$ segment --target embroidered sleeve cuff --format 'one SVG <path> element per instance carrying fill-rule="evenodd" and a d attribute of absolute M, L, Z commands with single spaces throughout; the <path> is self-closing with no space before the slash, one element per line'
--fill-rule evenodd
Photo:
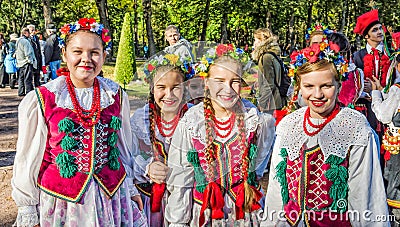
<path fill-rule="evenodd" d="M 36 207 L 37 206 L 24 206 L 18 208 L 18 212 L 16 222 L 16 226 L 18 227 L 23 226 L 21 227 L 30 226 L 34 226 L 39 224 L 39 220 L 38 213 Z"/>
<path fill-rule="evenodd" d="M 373 90 L 371 93 L 372 99 L 381 99 L 382 98 L 381 91 L 377 90 Z"/>

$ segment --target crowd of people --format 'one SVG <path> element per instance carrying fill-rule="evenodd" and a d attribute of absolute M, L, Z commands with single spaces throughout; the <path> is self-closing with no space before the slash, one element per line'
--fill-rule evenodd
<path fill-rule="evenodd" d="M 58 40 L 67 69 L 59 76 L 31 91 L 26 90 L 18 109 L 19 126 L 18 139 L 12 179 L 12 196 L 18 207 L 17 226 L 287 226 L 400 226 L 400 182 L 399 178 L 400 124 L 400 33 L 392 33 L 392 51 L 388 48 L 377 10 L 373 10 L 358 17 L 354 31 L 365 39 L 366 47 L 353 54 L 346 36 L 317 23 L 307 31 L 308 46 L 291 54 L 289 67 L 283 64 L 277 37 L 267 27 L 254 30 L 253 50 L 251 54 L 232 44 L 192 44 L 182 37 L 177 26 L 169 25 L 164 32 L 169 45 L 162 51 L 148 58 L 142 68 L 149 86 L 148 102 L 131 116 L 128 96 L 118 84 L 100 75 L 110 46 L 109 31 L 90 17 L 63 26 Z M 30 72 L 34 79 L 40 69 L 37 65 L 59 67 L 60 59 L 35 54 L 32 42 L 37 43 L 27 28 L 22 30 L 22 37 L 18 39 L 16 49 L 29 50 L 18 64 L 19 71 Z M 258 78 L 253 89 L 256 101 L 244 98 L 247 78 Z M 263 190 L 260 179 L 267 174 L 269 179 Z M 55 42 L 55 36 L 50 36 L 45 46 Z"/>
<path fill-rule="evenodd" d="M 56 71 L 60 68 L 61 60 L 61 50 L 58 41 L 57 30 L 52 23 L 48 25 L 46 31 L 46 40 L 44 40 L 44 35 L 36 29 L 35 25 L 31 24 L 21 29 L 20 37 L 15 33 L 10 34 L 9 42 L 7 42 L 3 34 L 0 33 L 0 88 L 4 88 L 9 85 L 11 89 L 16 89 L 16 84 L 18 84 L 18 96 L 24 96 L 35 88 L 49 81 L 57 78 Z"/>

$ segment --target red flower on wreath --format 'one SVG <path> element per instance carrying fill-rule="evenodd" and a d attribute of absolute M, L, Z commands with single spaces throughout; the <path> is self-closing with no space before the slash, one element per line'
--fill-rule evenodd
<path fill-rule="evenodd" d="M 102 34 L 102 38 L 103 42 L 108 43 L 111 39 L 110 35 L 109 37 L 108 34 L 108 30 L 107 29 L 103 29 Z"/>
<path fill-rule="evenodd" d="M 336 44 L 330 41 L 329 44 L 330 49 L 334 51 L 336 53 L 337 53 L 341 50 L 340 49 L 339 45 Z"/>
<path fill-rule="evenodd" d="M 97 21 L 93 18 L 82 18 L 80 19 L 79 19 L 78 23 L 81 27 L 83 29 L 88 29 L 92 28 L 89 26 Z"/>
<path fill-rule="evenodd" d="M 299 54 L 299 52 L 295 50 L 295 52 L 294 50 L 290 56 L 291 62 L 291 64 L 294 64 L 296 61 L 297 57 Z"/>
<path fill-rule="evenodd" d="M 318 60 L 318 56 L 320 52 L 320 48 L 319 44 L 314 44 L 310 47 L 306 47 L 308 48 L 303 49 L 303 53 L 306 58 L 307 58 L 310 63 L 313 63 L 317 61 Z"/>
<path fill-rule="evenodd" d="M 70 25 L 69 24 L 65 24 L 61 29 L 60 27 L 60 32 L 63 34 L 68 34 L 70 31 Z"/>
<path fill-rule="evenodd" d="M 219 57 L 227 53 L 235 51 L 234 50 L 233 45 L 231 44 L 221 44 L 217 46 L 216 51 L 217 56 Z"/>
<path fill-rule="evenodd" d="M 155 68 L 152 64 L 148 64 L 148 69 L 150 72 L 154 70 Z"/>

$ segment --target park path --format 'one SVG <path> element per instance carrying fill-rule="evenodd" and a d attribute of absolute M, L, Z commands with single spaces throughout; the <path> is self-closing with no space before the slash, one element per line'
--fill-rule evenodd
<path fill-rule="evenodd" d="M 7 87 L 7 88 L 0 89 L 0 202 L 0 227 L 6 226 L 7 227 L 12 226 L 17 214 L 17 208 L 11 196 L 11 189 L 12 167 L 15 154 L 18 126 L 18 106 L 22 99 L 22 97 L 18 97 L 16 89 L 11 89 Z M 146 100 L 133 97 L 129 97 L 132 114 L 137 108 L 144 106 Z"/>

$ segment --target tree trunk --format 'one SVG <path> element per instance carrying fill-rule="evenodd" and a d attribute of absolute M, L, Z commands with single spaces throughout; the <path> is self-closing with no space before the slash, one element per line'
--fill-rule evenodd
<path fill-rule="evenodd" d="M 228 19 L 228 15 L 226 11 L 223 14 L 222 22 L 221 27 L 221 43 L 227 43 L 228 37 L 227 27 Z"/>
<path fill-rule="evenodd" d="M 293 12 L 291 15 L 291 18 L 289 24 L 289 30 L 290 44 L 289 53 L 288 52 L 289 56 L 294 49 L 295 49 L 294 31 L 295 17 Z"/>
<path fill-rule="evenodd" d="M 43 8 L 43 14 L 45 21 L 45 27 L 46 29 L 48 25 L 53 23 L 52 18 L 51 4 L 50 0 L 42 0 Z"/>
<path fill-rule="evenodd" d="M 133 23 L 134 31 L 134 40 L 136 56 L 138 56 L 140 51 L 139 52 L 138 33 L 138 24 L 137 7 L 137 0 L 134 0 L 134 19 Z"/>
<path fill-rule="evenodd" d="M 151 0 L 144 0 L 142 1 L 143 7 L 143 17 L 145 21 L 146 25 L 146 30 L 148 43 L 149 49 L 149 56 L 156 54 L 156 49 L 151 22 L 152 9 L 151 8 Z"/>
<path fill-rule="evenodd" d="M 98 11 L 100 19 L 100 23 L 102 23 L 106 29 L 109 29 L 109 34 L 112 39 L 113 35 L 113 32 L 112 32 L 108 18 L 107 4 L 107 0 L 96 0 L 96 4 Z M 109 59 L 110 61 L 113 55 L 113 48 L 111 48 L 111 50 L 108 56 Z"/>
<path fill-rule="evenodd" d="M 271 29 L 271 22 L 270 21 L 271 17 L 271 13 L 268 9 L 266 17 L 266 28 Z"/>
<path fill-rule="evenodd" d="M 209 13 L 210 1 L 211 0 L 206 0 L 206 4 L 203 15 L 202 28 L 202 30 L 200 38 L 199 42 L 200 41 L 205 41 L 206 39 L 206 34 L 208 22 Z"/>
<path fill-rule="evenodd" d="M 343 33 L 346 23 L 347 8 L 347 4 L 348 4 L 347 0 L 344 0 L 343 3 L 342 12 L 341 25 L 339 31 L 341 33 Z"/>

